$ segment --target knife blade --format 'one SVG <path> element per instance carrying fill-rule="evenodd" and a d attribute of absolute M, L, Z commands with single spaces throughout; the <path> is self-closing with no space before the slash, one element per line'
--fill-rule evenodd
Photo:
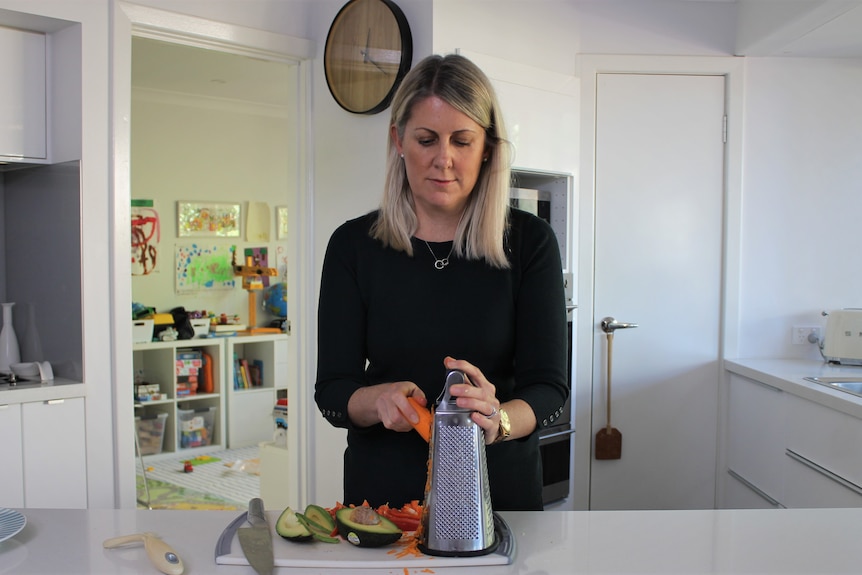
<path fill-rule="evenodd" d="M 241 547 L 252 568 L 260 575 L 272 575 L 274 563 L 272 540 L 271 532 L 264 513 L 263 499 L 257 498 L 250 499 L 247 519 L 251 527 L 242 527 L 238 529 L 238 535 Z"/>

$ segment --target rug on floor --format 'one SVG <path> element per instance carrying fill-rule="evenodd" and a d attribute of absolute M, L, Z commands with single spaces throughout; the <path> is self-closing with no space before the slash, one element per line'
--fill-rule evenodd
<path fill-rule="evenodd" d="M 151 499 L 153 499 L 152 486 L 154 481 L 169 485 L 176 489 L 182 488 L 187 490 L 190 496 L 189 500 L 197 504 L 206 504 L 212 502 L 193 497 L 202 494 L 217 500 L 217 504 L 231 505 L 238 509 L 246 509 L 251 498 L 260 496 L 260 477 L 254 473 L 259 455 L 259 448 L 255 446 L 207 453 L 207 464 L 194 464 L 191 471 L 186 471 L 185 462 L 191 458 L 183 458 L 180 453 L 154 459 L 145 459 L 147 476 L 151 489 Z M 137 472 L 142 486 L 142 472 L 139 462 Z M 176 495 L 184 494 L 177 490 Z"/>
<path fill-rule="evenodd" d="M 210 494 L 198 492 L 190 489 L 148 478 L 147 483 L 149 490 L 144 486 L 144 479 L 142 475 L 137 475 L 137 508 L 188 510 L 239 510 L 240 506 Z"/>

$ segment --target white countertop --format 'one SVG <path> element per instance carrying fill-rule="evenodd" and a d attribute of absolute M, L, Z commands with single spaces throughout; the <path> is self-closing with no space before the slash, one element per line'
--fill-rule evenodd
<path fill-rule="evenodd" d="M 563 574 L 710 573 L 734 574 L 799 573 L 858 573 L 862 567 L 862 549 L 859 545 L 859 527 L 862 523 L 862 509 L 780 509 L 772 510 L 669 511 L 537 512 L 501 513 L 515 534 L 517 550 L 513 565 L 463 568 L 454 567 L 431 569 L 437 575 Z M 102 542 L 111 537 L 149 531 L 157 533 L 176 550 L 186 565 L 185 574 L 253 575 L 250 566 L 215 565 L 214 546 L 221 532 L 239 513 L 235 511 L 115 510 L 62 510 L 20 509 L 29 522 L 18 535 L 0 544 L 0 574 L 33 575 L 62 574 L 158 574 L 140 546 L 109 550 L 102 548 Z M 358 570 L 332 569 L 327 570 L 276 568 L 276 574 L 309 573 L 349 575 Z M 401 575 L 405 569 L 394 559 L 393 568 L 358 571 L 370 575 Z"/>
<path fill-rule="evenodd" d="M 0 391 L 0 405 L 11 405 L 31 402 L 55 400 L 86 396 L 86 384 L 56 377 L 54 380 L 38 383 L 24 383 L 12 388 L 4 386 Z"/>
<path fill-rule="evenodd" d="M 862 366 L 850 366 L 829 364 L 823 361 L 790 359 L 727 359 L 725 363 L 725 370 L 766 384 L 855 417 L 862 418 L 862 398 L 846 392 L 830 388 L 804 379 L 806 377 L 862 377 Z"/>

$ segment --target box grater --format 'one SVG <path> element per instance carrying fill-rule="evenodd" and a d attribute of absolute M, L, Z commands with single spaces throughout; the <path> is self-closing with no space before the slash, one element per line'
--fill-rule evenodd
<path fill-rule="evenodd" d="M 471 420 L 471 410 L 458 407 L 450 392 L 450 385 L 470 383 L 461 371 L 450 371 L 434 411 L 432 434 L 429 450 L 429 474 L 419 547 L 426 554 L 447 556 L 470 556 L 491 553 L 497 546 L 494 529 L 494 520 L 488 480 L 484 434 L 482 429 Z"/>

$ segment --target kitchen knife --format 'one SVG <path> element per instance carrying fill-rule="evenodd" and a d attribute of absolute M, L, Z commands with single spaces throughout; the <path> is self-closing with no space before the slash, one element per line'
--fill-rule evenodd
<path fill-rule="evenodd" d="M 238 535 L 241 547 L 249 563 L 259 575 L 272 575 L 274 563 L 272 540 L 272 535 L 265 516 L 263 502 L 260 498 L 252 498 L 249 503 L 247 519 L 251 527 L 243 527 L 238 529 Z"/>

